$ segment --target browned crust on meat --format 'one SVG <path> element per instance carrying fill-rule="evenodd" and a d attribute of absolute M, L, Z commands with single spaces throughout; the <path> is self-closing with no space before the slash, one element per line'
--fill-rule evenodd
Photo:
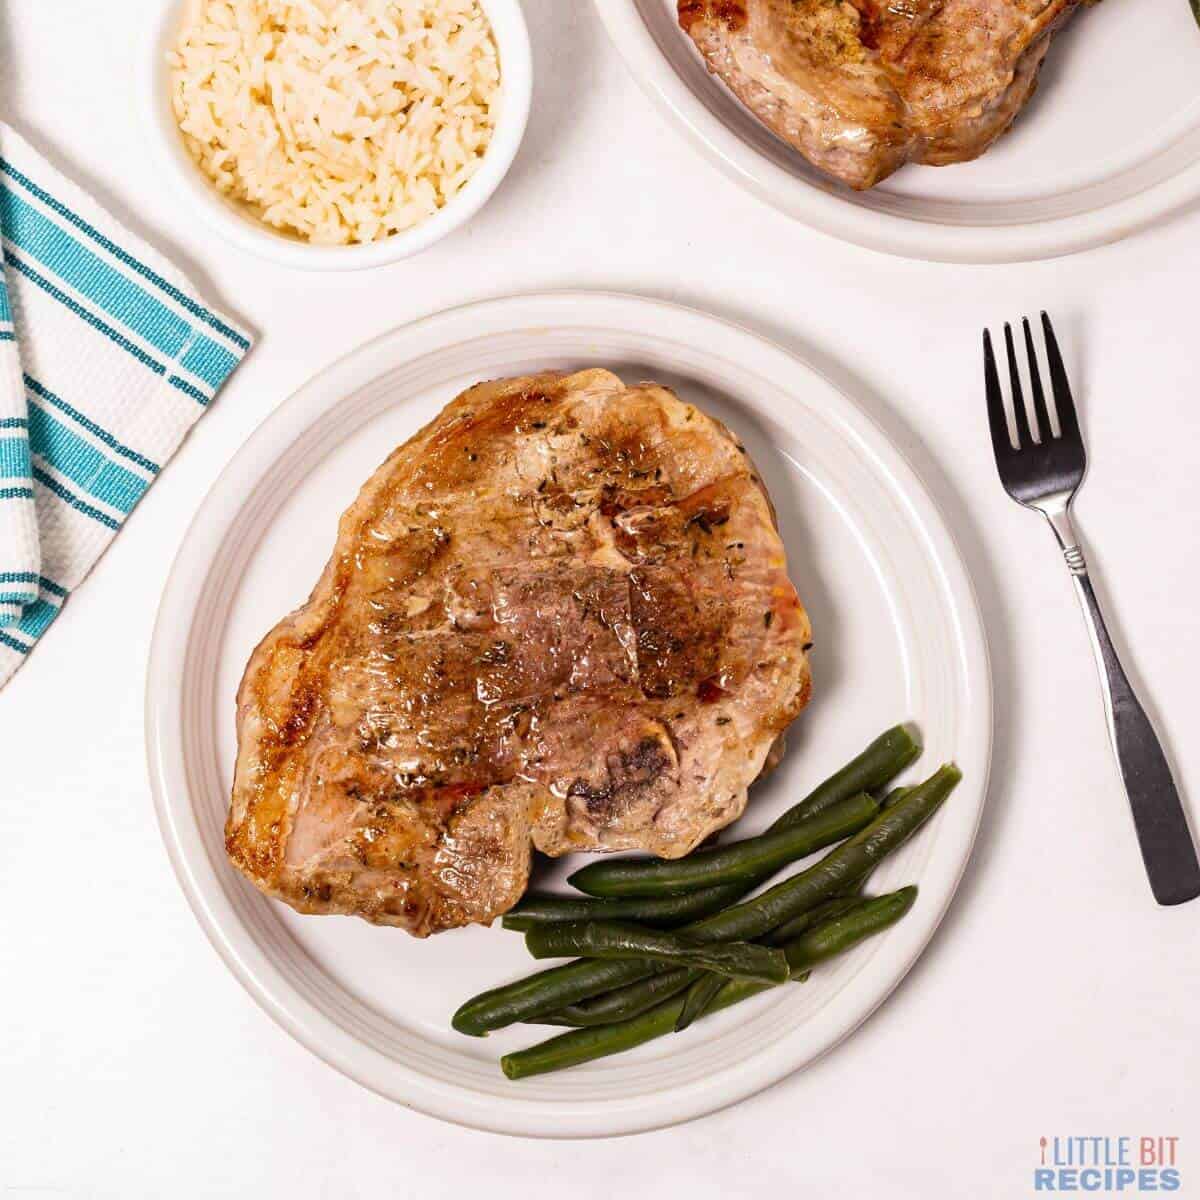
<path fill-rule="evenodd" d="M 747 15 L 745 0 L 679 0 L 678 9 L 679 22 L 685 32 L 689 32 L 696 22 L 709 21 L 720 24 L 731 31 L 736 31 L 745 24 Z"/>
<path fill-rule="evenodd" d="M 606 371 L 489 382 L 468 390 L 385 461 L 341 519 L 334 553 L 305 606 L 278 624 L 252 655 L 238 693 L 239 750 L 226 836 L 228 857 L 258 888 L 304 912 L 351 913 L 420 934 L 491 918 L 510 907 L 525 889 L 532 845 L 552 855 L 576 850 L 641 848 L 665 856 L 682 855 L 742 812 L 748 786 L 810 694 L 808 620 L 791 584 L 767 491 L 740 443 L 720 424 L 654 384 L 630 389 Z"/>

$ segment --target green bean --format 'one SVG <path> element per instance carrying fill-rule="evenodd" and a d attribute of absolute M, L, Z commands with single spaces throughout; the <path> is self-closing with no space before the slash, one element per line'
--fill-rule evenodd
<path fill-rule="evenodd" d="M 901 786 L 893 789 L 886 794 L 880 802 L 881 809 L 885 810 L 894 806 L 911 788 Z"/>
<path fill-rule="evenodd" d="M 680 1013 L 674 1025 L 675 1032 L 681 1032 L 710 1009 L 717 996 L 727 981 L 714 973 L 708 972 L 690 985 L 684 996 Z"/>
<path fill-rule="evenodd" d="M 574 1029 L 543 1042 L 501 1057 L 501 1070 L 512 1081 L 564 1069 L 625 1051 L 672 1032 L 682 1009 L 683 997 L 677 996 L 637 1016 L 615 1024 L 585 1029 Z M 772 986 L 744 981 L 728 981 L 709 1011 L 716 1011 L 767 990 Z"/>
<path fill-rule="evenodd" d="M 464 1002 L 451 1018 L 452 1027 L 460 1033 L 481 1037 L 493 1030 L 515 1023 L 549 1015 L 576 1002 L 607 993 L 657 973 L 658 965 L 652 962 L 636 961 L 583 960 L 554 967 L 481 993 Z"/>
<path fill-rule="evenodd" d="M 811 867 L 787 879 L 759 895 L 687 927 L 684 932 L 700 941 L 754 940 L 858 882 L 887 855 L 903 844 L 938 810 L 962 777 L 958 767 L 947 763 L 926 781 L 916 786 L 892 808 L 880 814 L 868 827 L 838 846 Z"/>
<path fill-rule="evenodd" d="M 570 884 L 596 897 L 656 896 L 677 894 L 729 883 L 756 884 L 789 863 L 854 834 L 867 825 L 880 812 L 878 802 L 864 792 L 834 804 L 807 819 L 779 830 L 671 861 L 644 858 L 592 863 L 569 877 Z"/>
<path fill-rule="evenodd" d="M 767 934 L 762 940 L 764 944 L 776 947 L 784 947 L 809 929 L 852 911 L 868 902 L 854 889 L 854 894 L 838 896 L 800 914 Z M 721 976 L 708 972 L 690 985 L 684 1001 L 683 1010 L 676 1024 L 676 1032 L 681 1032 L 708 1010 L 725 981 Z"/>
<path fill-rule="evenodd" d="M 573 1027 L 587 1027 L 609 1024 L 640 1014 L 682 991 L 698 978 L 705 977 L 709 973 L 689 968 L 673 968 L 584 1002 L 566 1007 L 547 1017 L 531 1019 L 528 1023 L 565 1025 Z"/>
<path fill-rule="evenodd" d="M 685 927 L 682 931 L 702 941 L 753 940 L 859 881 L 884 857 L 906 841 L 939 808 L 962 775 L 954 765 L 946 765 L 856 836 L 833 850 L 812 867 L 780 883 L 759 896 Z M 655 962 L 582 960 L 558 966 L 472 997 L 457 1010 L 451 1023 L 458 1032 L 478 1036 L 514 1023 L 552 1014 L 567 1006 L 631 984 L 661 972 Z"/>
<path fill-rule="evenodd" d="M 684 996 L 677 996 L 648 1011 L 618 1024 L 586 1029 L 576 1029 L 520 1051 L 502 1057 L 501 1070 L 511 1081 L 570 1067 L 630 1049 L 673 1031 L 685 1004 Z M 801 976 L 815 965 L 856 945 L 864 939 L 894 924 L 913 906 L 917 888 L 911 887 L 867 902 L 861 908 L 809 931 L 787 947 L 784 953 L 795 976 Z M 712 1001 L 709 1011 L 721 1010 L 759 993 L 771 986 L 743 980 L 727 981 Z"/>
<path fill-rule="evenodd" d="M 867 902 L 861 895 L 848 895 L 836 897 L 798 915 L 770 932 L 763 940 L 765 944 L 777 947 L 786 945 L 814 926 L 849 912 Z"/>
<path fill-rule="evenodd" d="M 909 885 L 894 892 L 867 900 L 854 909 L 818 924 L 787 945 L 784 952 L 792 972 L 814 967 L 856 945 L 867 937 L 896 923 L 912 908 L 918 893 L 916 885 Z"/>
<path fill-rule="evenodd" d="M 669 928 L 692 921 L 719 911 L 741 898 L 755 885 L 738 883 L 706 888 L 683 895 L 650 898 L 600 899 L 538 895 L 526 896 L 502 918 L 502 926 L 506 929 L 524 932 L 539 925 L 563 921 L 596 920 L 632 920 L 656 927 Z"/>
<path fill-rule="evenodd" d="M 804 799 L 785 812 L 771 827 L 772 831 L 792 825 L 860 792 L 874 791 L 885 786 L 920 755 L 921 748 L 908 726 L 898 725 L 886 731 L 846 766 L 821 784 Z"/>
<path fill-rule="evenodd" d="M 781 951 L 736 940 L 704 944 L 678 933 L 651 930 L 633 923 L 611 922 L 565 922 L 538 927 L 526 933 L 526 945 L 533 958 L 550 958 L 576 956 L 606 959 L 642 959 L 682 966 L 697 967 L 725 976 L 768 982 L 783 982 L 788 976 L 787 965 Z"/>
<path fill-rule="evenodd" d="M 677 968 L 626 984 L 611 991 L 566 1007 L 550 1015 L 529 1018 L 526 1023 L 576 1027 L 587 1027 L 612 1023 L 638 1014 L 685 989 L 697 980 L 709 976 L 707 972 Z M 780 946 L 819 920 L 836 915 L 850 906 L 847 901 L 858 903 L 868 876 L 866 875 L 838 896 L 795 918 L 763 939 L 766 945 Z M 566 904 L 605 906 L 630 904 L 634 901 L 583 900 Z M 669 898 L 663 901 L 651 900 L 644 902 L 651 905 L 670 903 L 679 898 Z M 738 893 L 734 898 L 739 898 L 743 889 L 726 886 Z M 691 897 L 705 894 L 692 893 Z"/>

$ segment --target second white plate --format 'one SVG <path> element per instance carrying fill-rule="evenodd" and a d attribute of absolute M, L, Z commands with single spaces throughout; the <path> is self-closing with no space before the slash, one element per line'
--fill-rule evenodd
<path fill-rule="evenodd" d="M 148 671 L 147 734 L 152 783 L 165 842 L 193 910 L 226 963 L 266 1011 L 317 1055 L 381 1094 L 445 1119 L 507 1133 L 567 1137 L 625 1133 L 677 1122 L 731 1103 L 802 1067 L 846 1036 L 884 999 L 921 952 L 949 904 L 970 850 L 985 795 L 991 741 L 991 697 L 984 637 L 968 578 L 944 525 L 918 479 L 877 428 L 842 394 L 802 361 L 747 331 L 694 311 L 629 296 L 562 293 L 493 301 L 450 311 L 395 331 L 338 362 L 282 406 L 255 434 L 217 482 L 184 541 L 162 602 Z M 423 942 L 349 918 L 302 917 L 260 895 L 227 865 L 223 829 L 235 752 L 233 693 L 257 639 L 306 596 L 331 551 L 337 518 L 380 461 L 464 387 L 482 378 L 596 364 L 668 384 L 736 429 L 754 457 L 775 501 L 794 579 L 815 625 L 814 702 L 798 721 L 781 768 L 755 789 L 737 834 L 755 833 L 888 725 L 911 718 L 921 726 L 927 751 L 913 774 L 955 757 L 966 780 L 931 825 L 881 867 L 872 887 L 921 886 L 917 905 L 898 926 L 817 972 L 808 984 L 780 989 L 627 1055 L 515 1084 L 502 1077 L 498 1056 L 553 1032 L 530 1025 L 474 1041 L 450 1030 L 450 1013 L 469 995 L 531 971 L 521 939 L 498 928 L 458 930 Z M 569 867 L 560 861 L 538 884 L 554 887 Z"/>
<path fill-rule="evenodd" d="M 1078 11 L 1050 48 L 1038 91 L 1009 132 L 979 160 L 945 168 L 909 166 L 867 193 L 856 193 L 821 174 L 759 122 L 711 73 L 677 24 L 677 0 L 596 0 L 596 8 L 636 79 L 673 120 L 722 170 L 775 206 L 826 234 L 875 249 L 915 258 L 960 262 L 1022 261 L 1057 256 L 1114 241 L 1200 198 L 1200 35 L 1186 0 L 1106 4 Z"/>

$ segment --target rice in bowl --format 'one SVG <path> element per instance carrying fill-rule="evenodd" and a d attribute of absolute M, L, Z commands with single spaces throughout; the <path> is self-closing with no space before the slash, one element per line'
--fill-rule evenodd
<path fill-rule="evenodd" d="M 494 132 L 500 85 L 499 57 L 491 28 L 477 0 L 189 0 L 180 33 L 168 57 L 173 111 L 191 155 L 218 189 L 279 231 L 319 244 L 368 243 L 411 228 L 437 211 L 464 187 L 480 165 Z"/>

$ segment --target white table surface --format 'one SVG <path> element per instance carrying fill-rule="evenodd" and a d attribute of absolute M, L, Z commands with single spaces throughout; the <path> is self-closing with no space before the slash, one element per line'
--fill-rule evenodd
<path fill-rule="evenodd" d="M 1196 281 L 1200 263 L 1200 214 L 1194 212 L 1113 247 L 1050 263 L 972 268 L 904 262 L 826 240 L 766 208 L 710 168 L 655 113 L 622 67 L 585 0 L 526 0 L 538 76 L 532 128 L 509 180 L 470 228 L 411 262 L 367 274 L 312 277 L 265 265 L 227 247 L 178 210 L 154 174 L 135 116 L 139 26 L 158 0 L 14 0 L 0 9 L 0 112 L 260 333 L 258 345 L 31 659 L 0 696 L 0 867 L 8 900 L 0 949 L 1 1193 L 5 1196 L 459 1196 L 485 1187 L 493 1200 L 569 1194 L 581 1200 L 632 1192 L 658 1175 L 698 1198 L 761 1192 L 907 1199 L 1019 1197 L 1031 1191 L 1041 1135 L 1179 1135 L 1185 1194 L 1200 1194 L 1200 903 L 1165 911 L 1152 904 L 1105 738 L 1097 680 L 1067 576 L 1046 529 L 1004 497 L 995 480 L 980 398 L 979 327 L 1044 306 L 1054 313 L 1083 406 L 1093 469 L 1077 510 L 1110 611 L 1158 713 L 1194 814 L 1200 806 L 1196 594 L 1200 594 Z M 997 717 L 993 785 L 977 848 L 952 911 L 918 966 L 874 1018 L 816 1066 L 736 1108 L 678 1128 L 616 1141 L 536 1142 L 469 1132 L 393 1106 L 325 1067 L 260 1013 L 207 945 L 177 886 L 154 824 L 143 753 L 143 673 L 161 585 L 191 514 L 225 462 L 271 409 L 326 363 L 393 325 L 466 300 L 559 286 L 628 290 L 685 302 L 744 322 L 801 351 L 851 391 L 901 445 L 948 513 L 982 598 L 994 667 Z"/>

